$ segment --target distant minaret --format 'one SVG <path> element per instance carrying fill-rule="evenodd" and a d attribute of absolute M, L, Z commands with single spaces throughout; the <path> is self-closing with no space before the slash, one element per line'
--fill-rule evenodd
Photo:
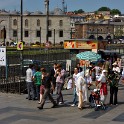
<path fill-rule="evenodd" d="M 66 1 L 62 0 L 62 7 L 64 14 L 65 12 L 65 2 Z"/>
<path fill-rule="evenodd" d="M 67 12 L 67 4 L 65 7 L 65 12 Z"/>

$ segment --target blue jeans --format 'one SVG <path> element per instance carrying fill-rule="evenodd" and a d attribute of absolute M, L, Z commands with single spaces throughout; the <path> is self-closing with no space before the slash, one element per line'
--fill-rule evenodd
<path fill-rule="evenodd" d="M 31 99 L 31 92 L 32 94 L 32 99 L 35 99 L 35 93 L 34 89 L 33 82 L 26 82 L 27 84 L 28 97 L 28 99 Z"/>
<path fill-rule="evenodd" d="M 40 98 L 40 85 L 36 85 L 36 94 L 38 101 Z"/>
<path fill-rule="evenodd" d="M 77 98 L 76 87 L 74 87 L 73 92 L 73 104 L 75 104 L 76 106 L 77 102 Z"/>

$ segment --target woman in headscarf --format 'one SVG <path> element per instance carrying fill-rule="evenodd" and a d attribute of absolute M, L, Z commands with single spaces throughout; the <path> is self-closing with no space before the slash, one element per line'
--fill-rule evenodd
<path fill-rule="evenodd" d="M 78 108 L 82 110 L 84 105 L 82 104 L 87 101 L 87 86 L 86 82 L 84 78 L 84 72 L 82 72 L 78 74 L 77 77 L 77 82 L 76 86 L 77 90 L 77 94 L 79 98 Z"/>
<path fill-rule="evenodd" d="M 105 70 L 103 70 L 101 75 L 100 76 L 99 80 L 98 78 L 98 83 L 101 83 L 100 92 L 101 101 L 102 101 L 104 105 L 105 103 L 105 101 L 108 93 L 107 92 L 107 71 Z"/>

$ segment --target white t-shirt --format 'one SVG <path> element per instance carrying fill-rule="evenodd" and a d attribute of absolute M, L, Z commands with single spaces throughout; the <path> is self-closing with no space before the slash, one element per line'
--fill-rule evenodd
<path fill-rule="evenodd" d="M 32 82 L 32 79 L 33 73 L 32 69 L 28 68 L 26 71 L 26 82 Z"/>
<path fill-rule="evenodd" d="M 73 84 L 72 83 L 72 79 L 69 79 L 67 86 L 67 89 L 71 89 Z"/>
<path fill-rule="evenodd" d="M 73 75 L 73 79 L 76 86 L 77 78 L 77 74 L 74 73 Z"/>
<path fill-rule="evenodd" d="M 106 76 L 103 74 L 101 74 L 100 78 L 97 80 L 100 81 L 101 83 L 105 83 L 106 81 Z"/>
<path fill-rule="evenodd" d="M 100 75 L 99 74 L 100 67 L 98 66 L 93 67 L 95 68 L 96 74 L 96 75 Z"/>
<path fill-rule="evenodd" d="M 89 83 L 87 84 L 92 83 L 92 79 L 91 76 L 87 76 L 89 77 L 85 77 L 86 84 L 87 83 Z"/>

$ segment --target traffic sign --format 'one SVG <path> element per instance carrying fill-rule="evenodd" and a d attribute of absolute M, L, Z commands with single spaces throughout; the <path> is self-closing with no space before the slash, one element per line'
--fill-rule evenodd
<path fill-rule="evenodd" d="M 17 50 L 23 50 L 23 42 L 18 42 L 17 45 Z"/>

